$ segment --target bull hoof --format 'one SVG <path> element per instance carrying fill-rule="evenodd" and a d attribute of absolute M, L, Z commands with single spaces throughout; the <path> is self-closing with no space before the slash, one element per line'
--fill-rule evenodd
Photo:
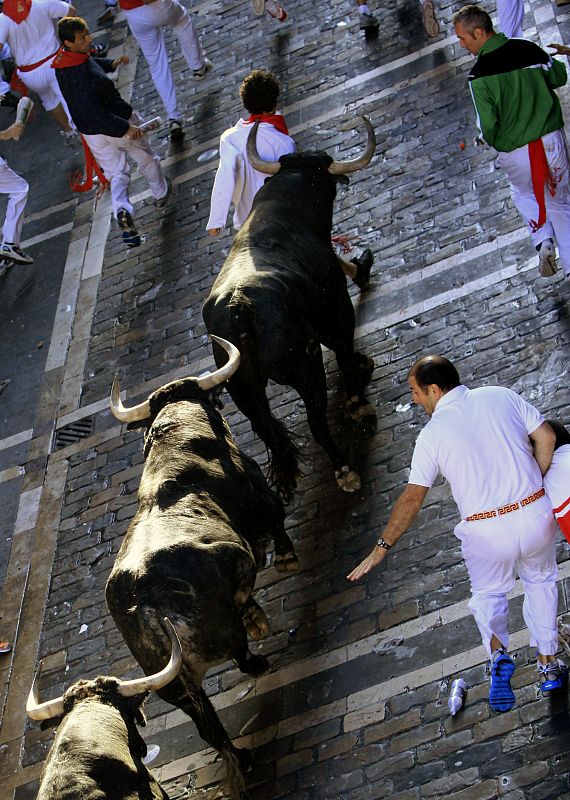
<path fill-rule="evenodd" d="M 359 476 L 347 466 L 345 466 L 340 470 L 335 470 L 335 476 L 338 485 L 343 491 L 350 492 L 354 492 L 360 490 L 361 486 L 361 482 Z"/>
<path fill-rule="evenodd" d="M 364 418 L 374 416 L 376 415 L 375 409 L 371 404 L 364 402 L 358 396 L 354 396 L 345 402 L 345 414 L 351 419 L 357 421 Z"/>
<path fill-rule="evenodd" d="M 283 555 L 276 555 L 273 563 L 276 570 L 281 573 L 298 571 L 299 567 L 298 558 L 294 552 L 290 552 Z"/>
<path fill-rule="evenodd" d="M 260 655 L 255 655 L 247 651 L 244 659 L 238 661 L 238 667 L 243 673 L 251 675 L 255 677 L 261 675 L 269 669 L 269 663 L 265 657 Z"/>
<path fill-rule="evenodd" d="M 269 622 L 265 614 L 259 605 L 254 601 L 250 601 L 250 605 L 244 610 L 242 617 L 248 636 L 256 642 L 268 635 L 270 631 L 270 627 Z"/>

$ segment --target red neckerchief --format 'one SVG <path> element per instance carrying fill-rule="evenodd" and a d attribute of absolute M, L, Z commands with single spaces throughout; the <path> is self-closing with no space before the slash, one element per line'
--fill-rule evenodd
<path fill-rule="evenodd" d="M 131 10 L 142 6 L 145 4 L 140 0 L 120 0 L 119 3 L 120 8 L 124 10 Z"/>
<path fill-rule="evenodd" d="M 288 136 L 288 129 L 285 121 L 283 115 L 279 114 L 253 114 L 244 122 L 248 123 L 263 122 L 271 124 L 280 132 Z"/>
<path fill-rule="evenodd" d="M 93 179 L 95 174 L 99 179 L 99 187 L 96 194 L 97 199 L 105 190 L 110 184 L 103 171 L 96 160 L 83 135 L 81 137 L 84 150 L 85 164 L 85 175 L 82 175 L 81 171 L 77 171 L 71 176 L 70 183 L 71 191 L 78 192 L 87 192 L 93 188 Z"/>
<path fill-rule="evenodd" d="M 4 0 L 3 7 L 3 13 L 8 17 L 18 24 L 25 20 L 29 15 L 32 3 L 32 0 Z"/>
<path fill-rule="evenodd" d="M 543 226 L 546 221 L 545 189 L 547 188 L 553 198 L 556 193 L 556 178 L 551 174 L 545 152 L 542 137 L 529 143 L 528 148 L 533 190 L 539 209 L 538 221 L 529 220 L 529 226 L 534 233 Z"/>
<path fill-rule="evenodd" d="M 77 66 L 86 62 L 90 58 L 90 54 L 72 52 L 62 47 L 57 53 L 51 65 L 52 68 L 65 68 Z"/>

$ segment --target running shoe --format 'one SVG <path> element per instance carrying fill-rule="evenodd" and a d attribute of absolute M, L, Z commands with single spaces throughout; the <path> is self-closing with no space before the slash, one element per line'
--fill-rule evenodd
<path fill-rule="evenodd" d="M 515 696 L 510 683 L 511 679 L 516 667 L 515 663 L 503 650 L 499 650 L 494 653 L 491 665 L 489 700 L 489 704 L 494 711 L 501 712 L 506 712 L 513 708 L 515 701 Z"/>

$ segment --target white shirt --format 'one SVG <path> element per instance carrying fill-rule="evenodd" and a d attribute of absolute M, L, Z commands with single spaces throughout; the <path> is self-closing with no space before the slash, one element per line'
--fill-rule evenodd
<path fill-rule="evenodd" d="M 240 119 L 237 124 L 223 133 L 220 140 L 220 161 L 216 174 L 212 192 L 210 216 L 206 228 L 208 229 L 225 227 L 230 206 L 233 202 L 234 208 L 233 223 L 236 230 L 242 226 L 250 212 L 256 194 L 268 176 L 251 167 L 246 153 L 247 141 L 252 125 Z M 261 122 L 258 128 L 257 137 L 257 150 L 261 159 L 268 161 L 278 161 L 280 156 L 296 151 L 295 143 L 291 137 L 280 132 L 272 124 Z"/>
<path fill-rule="evenodd" d="M 18 24 L 4 14 L 0 14 L 0 43 L 8 43 L 18 66 L 27 66 L 42 60 L 59 49 L 60 44 L 56 34 L 55 21 L 69 14 L 69 5 L 62 0 L 33 0 L 29 15 L 24 21 Z"/>
<path fill-rule="evenodd" d="M 542 476 L 528 437 L 544 422 L 540 412 L 513 391 L 500 387 L 484 387 L 471 390 L 462 385 L 447 392 L 438 402 L 430 420 L 418 436 L 413 455 L 409 483 L 431 487 L 439 472 L 448 480 L 454 498 L 463 518 L 520 500 L 532 494 L 542 487 Z"/>
<path fill-rule="evenodd" d="M 563 445 L 554 452 L 551 464 L 543 479 L 546 493 L 553 507 L 555 516 L 560 527 L 570 542 L 570 445 Z"/>

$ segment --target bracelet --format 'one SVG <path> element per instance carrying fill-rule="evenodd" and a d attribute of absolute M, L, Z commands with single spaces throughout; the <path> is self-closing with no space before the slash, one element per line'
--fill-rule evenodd
<path fill-rule="evenodd" d="M 391 549 L 392 545 L 386 542 L 383 537 L 380 537 L 376 543 L 376 547 L 379 547 L 384 549 L 387 550 Z"/>

